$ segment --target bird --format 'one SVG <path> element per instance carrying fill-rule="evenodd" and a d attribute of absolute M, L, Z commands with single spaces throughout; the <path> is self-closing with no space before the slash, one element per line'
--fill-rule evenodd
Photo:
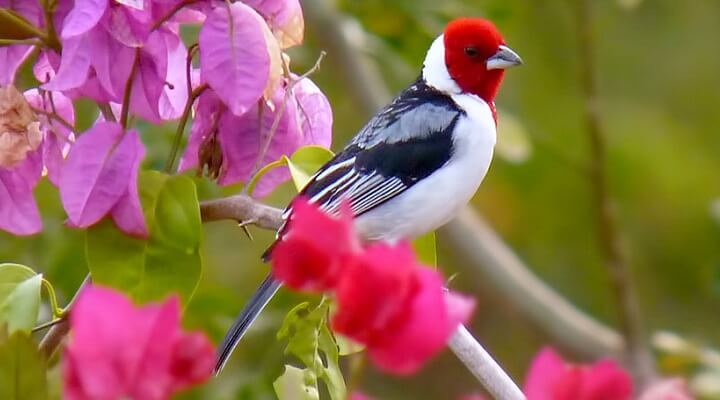
<path fill-rule="evenodd" d="M 431 44 L 426 54 L 419 77 L 401 92 L 387 105 L 378 111 L 345 147 L 317 171 L 298 194 L 330 215 L 336 215 L 349 204 L 357 233 L 366 241 L 394 241 L 414 238 L 438 228 L 454 217 L 470 201 L 489 169 L 496 140 L 497 114 L 494 102 L 507 69 L 522 64 L 520 56 L 507 45 L 496 26 L 488 19 L 466 17 L 452 20 Z M 269 273 L 228 331 L 218 350 L 215 373 L 219 374 L 242 336 L 281 286 Z M 284 225 L 278 232 L 276 240 L 263 255 L 264 262 L 271 260 L 273 245 L 282 240 L 286 229 Z M 283 219 L 286 223 L 292 216 L 292 206 L 283 211 Z"/>

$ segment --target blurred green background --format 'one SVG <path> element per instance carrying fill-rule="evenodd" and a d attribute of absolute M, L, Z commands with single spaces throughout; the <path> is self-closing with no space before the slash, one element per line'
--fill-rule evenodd
<path fill-rule="evenodd" d="M 669 330 L 700 346 L 720 347 L 720 111 L 720 50 L 720 2 L 709 0 L 609 0 L 591 2 L 600 110 L 607 139 L 610 188 L 648 331 Z M 351 0 L 333 1 L 305 0 L 306 8 L 319 1 L 341 13 L 334 17 L 354 30 L 363 52 L 379 67 L 388 90 L 394 94 L 416 78 L 426 49 L 448 20 L 460 16 L 484 16 L 495 21 L 509 45 L 523 57 L 525 66 L 509 71 L 497 101 L 500 112 L 500 139 L 503 148 L 472 203 L 539 276 L 583 310 L 610 325 L 617 326 L 617 309 L 600 256 L 591 199 L 591 184 L 581 166 L 589 160 L 589 141 L 583 123 L 576 7 L 575 0 L 444 0 Z M 232 222 L 205 224 L 203 280 L 184 316 L 186 326 L 205 330 L 217 342 L 268 269 L 258 259 L 273 234 L 252 228 L 253 242 Z M 459 272 L 453 285 L 479 299 L 471 329 L 517 380 L 521 382 L 530 359 L 543 344 L 551 344 L 522 313 L 510 306 L 490 285 L 477 286 L 463 279 L 464 261 L 450 252 L 439 236 L 439 262 L 447 276 Z M 69 299 L 87 271 L 82 232 L 65 228 L 57 191 L 44 181 L 36 190 L 45 223 L 44 233 L 30 238 L 16 238 L 0 232 L 0 261 L 21 262 L 46 274 L 64 300 Z M 225 374 L 208 386 L 187 394 L 187 398 L 250 399 L 273 398 L 271 383 L 282 372 L 284 345 L 273 338 L 283 316 L 303 296 L 282 292 L 236 351 Z M 448 351 L 414 377 L 394 378 L 366 369 L 359 387 L 378 399 L 448 399 L 480 389 L 472 377 Z M 329 52 L 320 70 L 312 77 L 328 96 L 335 112 L 334 150 L 338 149 L 368 120 L 335 54 Z M 290 51 L 296 73 L 308 69 L 333 38 L 306 14 L 306 44 Z M 162 169 L 174 131 L 174 125 L 158 128 L 139 123 L 144 143 L 149 147 L 145 167 Z M 705 385 L 720 387 L 720 376 L 690 360 L 660 354 L 660 370 L 695 377 L 698 372 L 711 377 Z M 202 200 L 236 192 L 238 188 L 222 188 L 198 179 Z M 293 192 L 288 184 L 266 199 L 270 203 L 282 207 Z M 79 107 L 85 127 L 95 119 L 90 107 Z"/>

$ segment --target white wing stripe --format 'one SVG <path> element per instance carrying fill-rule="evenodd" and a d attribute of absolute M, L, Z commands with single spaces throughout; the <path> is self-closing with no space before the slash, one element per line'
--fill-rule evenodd
<path fill-rule="evenodd" d="M 350 182 L 346 182 L 351 180 L 356 176 L 351 172 L 344 175 L 331 184 L 326 187 L 322 190 L 313 196 L 310 200 L 311 203 L 313 203 L 324 197 L 327 193 L 332 191 L 339 186 Z"/>
<path fill-rule="evenodd" d="M 315 181 L 319 181 L 331 174 L 339 169 L 344 168 L 348 166 L 353 165 L 355 161 L 355 157 L 351 158 L 337 164 L 332 165 L 323 171 L 314 178 Z"/>

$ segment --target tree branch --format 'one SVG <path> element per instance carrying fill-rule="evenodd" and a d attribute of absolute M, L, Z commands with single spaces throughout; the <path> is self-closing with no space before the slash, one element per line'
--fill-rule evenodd
<path fill-rule="evenodd" d="M 505 400 L 524 400 L 525 398 L 521 391 L 474 337 L 467 330 L 464 326 L 460 326 L 450 340 L 448 345 L 466 367 L 496 399 Z M 273 230 L 278 230 L 282 223 L 281 210 L 258 202 L 245 195 L 236 195 L 230 197 L 222 198 L 201 203 L 201 215 L 203 222 L 229 219 L 244 222 L 248 221 L 261 228 Z"/>
<path fill-rule="evenodd" d="M 440 237 L 457 255 L 473 268 L 465 268 L 464 275 L 479 285 L 489 285 L 498 291 L 500 295 L 555 341 L 574 353 L 589 358 L 611 355 L 621 356 L 624 348 L 623 338 L 614 331 L 584 313 L 539 279 L 485 221 L 481 216 L 467 207 L 458 217 L 440 230 Z"/>
<path fill-rule="evenodd" d="M 466 367 L 481 383 L 494 398 L 500 400 L 524 400 L 525 396 L 522 392 L 507 374 L 497 363 L 493 358 L 472 335 L 465 326 L 461 325 L 453 335 L 450 340 L 448 345 L 454 353 Z"/>
<path fill-rule="evenodd" d="M 73 304 L 82 290 L 91 283 L 89 274 L 81 284 L 73 297 L 65 308 L 66 312 L 62 316 L 60 321 L 51 327 L 39 343 L 39 352 L 47 359 L 51 357 L 62 342 L 64 338 L 69 332 L 70 327 L 68 319 L 72 304 Z"/>
<path fill-rule="evenodd" d="M 596 221 L 597 237 L 604 263 L 608 270 L 613 290 L 617 300 L 620 317 L 620 329 L 627 343 L 626 357 L 631 370 L 637 379 L 641 387 L 653 379 L 655 375 L 653 356 L 645 340 L 639 302 L 635 292 L 629 265 L 620 245 L 620 238 L 608 186 L 608 181 L 605 166 L 607 160 L 606 135 L 603 128 L 599 111 L 595 69 L 593 32 L 591 3 L 587 0 L 579 0 L 577 11 L 577 36 L 579 40 L 580 62 L 580 75 L 584 109 L 583 117 L 590 144 L 591 156 L 589 177 L 592 190 Z"/>
<path fill-rule="evenodd" d="M 275 230 L 279 229 L 282 224 L 281 210 L 277 208 L 262 204 L 245 195 L 235 195 L 233 196 L 202 202 L 200 207 L 201 211 L 201 217 L 203 222 L 209 222 L 221 220 L 234 220 L 244 224 L 253 224 L 262 229 Z"/>

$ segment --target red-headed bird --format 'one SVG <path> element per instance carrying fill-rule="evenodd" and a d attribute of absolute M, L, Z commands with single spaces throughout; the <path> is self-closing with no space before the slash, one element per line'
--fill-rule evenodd
<path fill-rule="evenodd" d="M 357 232 L 367 240 L 393 240 L 414 238 L 437 228 L 449 221 L 468 203 L 483 179 L 490 165 L 496 140 L 497 117 L 494 102 L 506 69 L 521 64 L 521 58 L 506 45 L 500 33 L 490 21 L 478 18 L 460 18 L 449 23 L 443 34 L 434 40 L 425 58 L 420 77 L 377 113 L 341 152 L 316 172 L 299 194 L 330 214 L 338 214 L 342 203 L 350 204 Z M 269 275 L 263 282 L 228 332 L 219 349 L 216 372 L 220 371 L 242 336 L 281 285 Z M 292 216 L 290 207 L 282 214 L 286 221 Z M 263 257 L 268 260 L 272 246 Z M 276 240 L 282 240 L 282 228 Z"/>

